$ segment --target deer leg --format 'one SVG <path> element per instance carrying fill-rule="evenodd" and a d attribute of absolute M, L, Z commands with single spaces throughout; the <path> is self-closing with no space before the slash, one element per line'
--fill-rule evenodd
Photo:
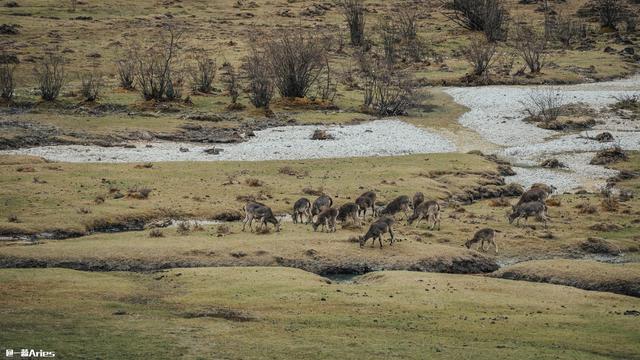
<path fill-rule="evenodd" d="M 391 237 L 390 236 L 391 242 L 392 245 L 395 239 L 393 232 L 391 227 L 389 227 L 389 233 Z"/>
<path fill-rule="evenodd" d="M 378 237 L 379 244 L 381 249 L 383 248 L 382 239 L 382 234 L 379 234 Z"/>

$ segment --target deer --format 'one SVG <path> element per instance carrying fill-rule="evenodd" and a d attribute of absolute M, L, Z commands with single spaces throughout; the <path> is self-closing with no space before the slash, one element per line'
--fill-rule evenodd
<path fill-rule="evenodd" d="M 544 223 L 546 229 L 548 218 L 546 212 L 548 207 L 542 202 L 538 201 L 534 201 L 521 204 L 515 206 L 513 212 L 507 216 L 510 224 L 512 224 L 515 219 L 518 227 L 520 218 L 524 218 L 527 223 L 528 218 L 534 216 L 541 219 Z"/>
<path fill-rule="evenodd" d="M 253 219 L 258 219 L 263 227 L 270 223 L 274 225 L 276 232 L 280 232 L 280 222 L 274 215 L 271 209 L 265 205 L 261 203 L 257 202 L 248 202 L 244 207 L 245 214 L 245 218 L 243 222 L 243 227 L 242 231 L 245 231 L 246 224 L 249 223 L 250 230 L 253 231 L 252 224 Z"/>
<path fill-rule="evenodd" d="M 391 246 L 394 242 L 394 235 L 392 230 L 392 226 L 395 222 L 394 218 L 387 216 L 383 216 L 371 224 L 367 233 L 359 238 L 359 244 L 362 249 L 366 243 L 368 239 L 373 239 L 372 246 L 375 246 L 375 240 L 378 239 L 381 248 L 383 247 L 382 242 L 382 235 L 388 232 L 390 235 Z"/>
<path fill-rule="evenodd" d="M 438 201 L 430 200 L 421 203 L 415 208 L 412 216 L 407 219 L 408 225 L 412 225 L 413 222 L 417 220 L 416 225 L 423 219 L 427 219 L 427 223 L 432 222 L 431 231 L 435 229 L 436 225 L 438 226 L 438 230 L 440 230 L 441 224 L 440 214 L 441 210 L 440 205 L 436 202 Z"/>
<path fill-rule="evenodd" d="M 337 220 L 338 220 L 344 223 L 350 218 L 355 225 L 360 225 L 360 220 L 358 215 L 360 208 L 357 204 L 349 202 L 344 204 L 339 208 L 338 213 Z"/>
<path fill-rule="evenodd" d="M 331 197 L 327 195 L 321 195 L 314 201 L 312 206 L 311 211 L 312 216 L 316 216 L 322 211 L 324 207 L 329 208 L 333 205 L 333 201 Z"/>
<path fill-rule="evenodd" d="M 323 231 L 332 232 L 336 232 L 336 219 L 338 215 L 338 210 L 332 207 L 328 208 L 324 207 L 322 211 L 318 215 L 316 221 L 312 225 L 315 232 L 319 226 L 322 226 Z"/>
<path fill-rule="evenodd" d="M 416 192 L 413 197 L 412 202 L 412 208 L 415 210 L 419 205 L 425 201 L 425 198 L 423 193 L 421 192 Z"/>
<path fill-rule="evenodd" d="M 514 210 L 519 205 L 530 202 L 544 202 L 554 190 L 554 187 L 551 187 L 544 184 L 534 184 L 531 188 L 523 193 L 520 198 L 517 204 L 513 208 Z"/>
<path fill-rule="evenodd" d="M 464 245 L 470 250 L 471 246 L 477 243 L 480 243 L 480 247 L 484 253 L 486 251 L 485 246 L 485 242 L 489 244 L 489 249 L 492 244 L 494 247 L 496 255 L 498 253 L 498 249 L 497 245 L 495 241 L 496 234 L 500 231 L 489 228 L 484 228 L 477 231 L 472 239 L 466 241 Z"/>
<path fill-rule="evenodd" d="M 407 195 L 403 195 L 395 198 L 380 211 L 379 215 L 388 215 L 392 216 L 401 211 L 403 211 L 405 215 L 405 218 L 408 218 L 409 205 L 411 201 Z"/>
<path fill-rule="evenodd" d="M 297 224 L 299 219 L 303 223 L 303 216 L 307 216 L 307 224 L 311 222 L 312 217 L 311 212 L 311 203 L 308 199 L 303 197 L 296 201 L 293 207 L 292 220 L 294 224 Z"/>
<path fill-rule="evenodd" d="M 366 219 L 366 211 L 370 208 L 373 215 L 371 216 L 375 216 L 375 209 L 376 193 L 372 191 L 367 191 L 358 197 L 355 202 L 359 207 L 358 216 L 362 215 Z"/>

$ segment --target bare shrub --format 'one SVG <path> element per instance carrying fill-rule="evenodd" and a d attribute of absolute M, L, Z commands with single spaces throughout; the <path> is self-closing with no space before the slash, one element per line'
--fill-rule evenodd
<path fill-rule="evenodd" d="M 100 93 L 102 87 L 104 83 L 103 81 L 102 74 L 94 70 L 80 75 L 80 79 L 81 83 L 80 88 L 80 94 L 85 101 L 93 102 L 97 99 Z"/>
<path fill-rule="evenodd" d="M 177 76 L 176 67 L 177 69 L 176 59 L 180 41 L 184 31 L 173 25 L 167 25 L 164 28 L 160 41 L 150 47 L 145 51 L 135 53 L 136 82 L 145 100 L 154 100 L 159 101 L 176 99 L 183 82 Z"/>
<path fill-rule="evenodd" d="M 364 95 L 363 102 L 363 106 L 366 111 L 370 111 L 380 116 L 387 116 L 406 115 L 407 111 L 417 100 L 417 96 L 414 85 L 407 72 L 398 70 L 391 66 L 384 64 L 377 63 L 371 70 L 363 73 Z"/>
<path fill-rule="evenodd" d="M 618 24 L 623 21 L 626 16 L 627 8 L 622 0 L 595 0 L 594 4 L 594 8 L 598 15 L 599 21 L 602 27 L 613 29 L 617 29 Z"/>
<path fill-rule="evenodd" d="M 598 209 L 594 206 L 589 203 L 585 202 L 574 206 L 578 209 L 579 214 L 593 214 L 598 213 Z"/>
<path fill-rule="evenodd" d="M 190 73 L 193 89 L 202 93 L 211 93 L 213 83 L 216 73 L 216 61 L 207 56 L 207 55 L 204 51 L 201 50 L 194 53 L 195 66 L 190 69 Z"/>
<path fill-rule="evenodd" d="M 264 185 L 264 183 L 262 180 L 255 178 L 249 178 L 245 180 L 245 182 L 248 186 L 255 187 L 260 187 Z"/>
<path fill-rule="evenodd" d="M 419 38 L 418 31 L 418 25 L 419 13 L 415 7 L 409 7 L 398 10 L 395 21 L 398 25 L 398 32 L 400 43 L 407 57 L 408 58 L 416 62 L 420 61 L 424 58 L 425 49 L 424 42 Z"/>
<path fill-rule="evenodd" d="M 57 54 L 49 53 L 44 58 L 41 63 L 34 68 L 34 72 L 38 83 L 42 99 L 48 101 L 54 101 L 59 95 L 65 80 L 65 62 L 63 58 Z"/>
<path fill-rule="evenodd" d="M 135 187 L 133 188 L 128 190 L 127 196 L 131 198 L 143 200 L 144 199 L 148 199 L 149 196 L 152 191 L 150 188 L 142 187 Z"/>
<path fill-rule="evenodd" d="M 298 31 L 281 32 L 268 40 L 265 44 L 265 55 L 275 86 L 282 97 L 305 97 L 322 73 L 325 63 L 326 45 L 319 36 Z"/>
<path fill-rule="evenodd" d="M 552 32 L 556 40 L 566 49 L 570 48 L 573 43 L 576 39 L 580 37 L 581 31 L 583 24 L 577 20 L 574 19 L 570 16 L 565 16 L 561 13 L 557 13 L 555 25 Z"/>
<path fill-rule="evenodd" d="M 227 95 L 231 98 L 231 102 L 232 106 L 236 104 L 238 100 L 240 93 L 240 88 L 239 79 L 236 70 L 234 66 L 230 64 L 224 65 L 225 71 L 223 78 Z"/>
<path fill-rule="evenodd" d="M 177 228 L 177 233 L 181 235 L 187 235 L 191 231 L 191 227 L 189 223 L 186 221 L 182 221 L 178 223 Z"/>
<path fill-rule="evenodd" d="M 0 97 L 5 100 L 9 101 L 13 98 L 15 89 L 15 80 L 14 76 L 15 72 L 15 65 L 11 64 L 4 63 L 0 65 Z"/>
<path fill-rule="evenodd" d="M 153 238 L 157 238 L 164 237 L 164 234 L 161 229 L 155 228 L 156 229 L 152 229 L 149 233 L 149 237 Z"/>
<path fill-rule="evenodd" d="M 331 68 L 328 56 L 325 56 L 325 65 L 323 70 L 317 82 L 317 92 L 316 90 L 317 95 L 321 100 L 332 104 L 337 94 L 337 83 L 333 80 Z"/>
<path fill-rule="evenodd" d="M 358 47 L 364 45 L 365 39 L 365 8 L 362 0 L 342 0 L 340 4 L 348 27 L 349 28 L 351 44 Z"/>
<path fill-rule="evenodd" d="M 19 223 L 20 221 L 20 220 L 16 214 L 9 214 L 7 218 L 7 221 L 10 223 Z"/>
<path fill-rule="evenodd" d="M 393 21 L 389 21 L 388 19 L 383 19 L 385 20 L 381 20 L 377 27 L 377 31 L 381 41 L 384 53 L 384 58 L 386 63 L 390 65 L 396 63 L 397 53 L 397 48 L 399 41 L 398 30 Z"/>
<path fill-rule="evenodd" d="M 133 55 L 134 54 L 131 50 L 123 59 L 116 61 L 116 66 L 119 83 L 122 88 L 130 90 L 134 89 L 135 76 L 136 64 L 135 59 Z"/>
<path fill-rule="evenodd" d="M 523 102 L 525 110 L 532 119 L 536 121 L 550 122 L 555 120 L 562 114 L 562 106 L 564 98 L 561 92 L 554 88 L 544 88 L 546 89 L 536 90 L 530 92 L 528 101 Z"/>
<path fill-rule="evenodd" d="M 473 67 L 472 74 L 476 76 L 482 76 L 487 75 L 489 67 L 493 64 L 494 58 L 496 54 L 496 48 L 495 44 L 490 42 L 485 39 L 478 37 L 473 37 L 470 44 L 462 49 L 462 53 L 464 57 Z"/>
<path fill-rule="evenodd" d="M 295 176 L 300 178 L 305 177 L 309 175 L 309 171 L 307 170 L 299 169 L 295 169 L 290 166 L 285 166 L 278 169 L 278 173 L 291 176 Z"/>
<path fill-rule="evenodd" d="M 99 195 L 94 198 L 94 203 L 97 204 L 103 204 L 105 201 L 105 197 L 101 195 Z"/>
<path fill-rule="evenodd" d="M 503 0 L 443 0 L 444 7 L 450 11 L 444 14 L 454 22 L 464 28 L 473 31 L 479 31 L 483 32 L 489 41 L 501 40 L 505 38 L 507 30 L 508 13 L 504 5 Z"/>
<path fill-rule="evenodd" d="M 544 35 L 537 31 L 531 26 L 527 24 L 518 24 L 515 28 L 515 32 L 513 38 L 513 46 L 526 64 L 531 73 L 539 73 L 545 64 L 544 60 L 546 55 L 547 39 Z"/>
<path fill-rule="evenodd" d="M 253 47 L 248 55 L 245 59 L 243 67 L 249 82 L 248 87 L 248 93 L 251 103 L 257 108 L 263 108 L 268 109 L 274 93 L 274 87 L 269 68 L 265 60 L 264 53 L 255 47 Z"/>

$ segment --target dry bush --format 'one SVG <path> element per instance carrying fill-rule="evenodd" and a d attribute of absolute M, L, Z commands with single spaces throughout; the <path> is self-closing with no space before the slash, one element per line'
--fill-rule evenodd
<path fill-rule="evenodd" d="M 144 199 L 148 199 L 149 196 L 152 191 L 152 189 L 144 187 L 134 187 L 136 188 L 129 189 L 127 195 L 127 197 L 135 199 L 140 199 L 140 200 Z"/>
<path fill-rule="evenodd" d="M 274 94 L 274 87 L 269 68 L 265 60 L 265 53 L 255 47 L 253 47 L 244 62 L 243 68 L 249 83 L 248 86 L 248 93 L 251 103 L 257 108 L 263 108 L 268 109 Z"/>
<path fill-rule="evenodd" d="M 14 75 L 15 73 L 15 65 L 11 64 L 3 63 L 0 66 L 0 98 L 9 101 L 13 98 L 16 84 Z"/>
<path fill-rule="evenodd" d="M 95 70 L 83 74 L 79 76 L 81 81 L 80 90 L 80 94 L 85 101 L 93 102 L 93 101 L 97 100 L 104 82 L 101 74 Z"/>
<path fill-rule="evenodd" d="M 224 224 L 221 224 L 217 226 L 216 231 L 217 235 L 220 236 L 227 235 L 231 233 L 230 227 L 228 225 Z"/>
<path fill-rule="evenodd" d="M 551 31 L 552 31 L 553 37 L 566 49 L 570 48 L 575 39 L 579 38 L 581 34 L 581 30 L 584 24 L 570 16 L 565 16 L 561 13 L 558 13 L 555 20 L 555 23 Z"/>
<path fill-rule="evenodd" d="M 413 7 L 406 7 L 408 8 L 403 8 L 397 11 L 395 21 L 398 25 L 398 30 L 399 40 L 403 50 L 407 58 L 415 62 L 422 61 L 425 53 L 425 48 L 424 43 L 420 38 L 418 34 L 418 25 L 419 13 L 417 9 Z"/>
<path fill-rule="evenodd" d="M 298 30 L 287 32 L 283 31 L 270 38 L 264 45 L 264 54 L 275 85 L 282 97 L 295 98 L 305 97 L 322 73 L 325 66 L 327 44 L 318 36 Z"/>
<path fill-rule="evenodd" d="M 503 0 L 442 0 L 445 8 L 450 10 L 444 14 L 454 22 L 464 28 L 473 31 L 479 31 L 483 32 L 489 41 L 503 40 L 505 38 L 507 31 L 508 13 L 505 7 Z"/>
<path fill-rule="evenodd" d="M 332 76 L 331 67 L 329 62 L 329 58 L 325 55 L 325 65 L 320 75 L 316 84 L 317 91 L 316 92 L 318 97 L 323 101 L 330 104 L 333 102 L 337 94 L 337 83 L 333 80 Z"/>
<path fill-rule="evenodd" d="M 42 99 L 48 101 L 54 101 L 59 95 L 65 80 L 65 60 L 60 56 L 49 52 L 44 58 L 41 63 L 34 68 L 34 72 L 38 83 L 41 96 Z"/>
<path fill-rule="evenodd" d="M 561 92 L 554 88 L 543 88 L 545 89 L 530 92 L 528 101 L 523 102 L 526 112 L 528 113 L 532 120 L 537 121 L 550 122 L 555 120 L 562 114 L 562 106 L 564 98 Z"/>
<path fill-rule="evenodd" d="M 303 169 L 298 170 L 293 168 L 289 166 L 285 166 L 278 169 L 279 173 L 291 176 L 302 177 L 308 176 L 309 172 L 306 170 L 301 170 Z"/>
<path fill-rule="evenodd" d="M 617 29 L 618 25 L 625 19 L 628 9 L 627 9 L 623 0 L 594 0 L 594 10 L 596 10 L 601 26 L 612 29 Z"/>
<path fill-rule="evenodd" d="M 319 196 L 324 195 L 324 188 L 322 187 L 315 189 L 311 187 L 306 187 L 302 189 L 303 194 L 314 196 Z"/>
<path fill-rule="evenodd" d="M 372 70 L 362 73 L 364 90 L 363 107 L 366 112 L 372 112 L 379 116 L 391 116 L 406 115 L 409 108 L 416 104 L 419 100 L 414 84 L 407 72 L 398 70 L 393 67 L 386 64 L 376 63 Z"/>
<path fill-rule="evenodd" d="M 491 200 L 489 204 L 492 207 L 507 207 L 511 206 L 511 204 L 508 199 L 507 199 L 503 197 L 499 197 L 501 198 L 496 198 Z"/>
<path fill-rule="evenodd" d="M 105 197 L 101 195 L 99 195 L 94 198 L 94 203 L 97 204 L 101 204 L 105 202 Z"/>
<path fill-rule="evenodd" d="M 552 207 L 560 207 L 562 206 L 562 202 L 560 198 L 554 197 L 546 200 L 546 205 Z"/>
<path fill-rule="evenodd" d="M 177 228 L 177 233 L 181 235 L 186 235 L 191 231 L 191 227 L 189 223 L 185 221 L 182 221 L 178 223 Z"/>
<path fill-rule="evenodd" d="M 20 221 L 17 215 L 15 214 L 9 214 L 7 218 L 7 221 L 10 223 L 19 223 Z"/>
<path fill-rule="evenodd" d="M 399 31 L 394 22 L 388 19 L 384 19 L 380 21 L 377 27 L 377 32 L 380 38 L 382 45 L 384 53 L 384 58 L 386 63 L 390 65 L 395 64 L 397 56 L 397 47 L 400 41 L 399 36 Z"/>
<path fill-rule="evenodd" d="M 173 25 L 168 25 L 164 27 L 160 41 L 150 47 L 145 51 L 139 51 L 134 53 L 135 63 L 135 74 L 136 82 L 145 100 L 154 100 L 158 101 L 171 100 L 178 98 L 183 81 L 179 75 L 177 60 L 177 53 L 179 49 L 179 44 L 183 35 L 184 31 Z"/>
<path fill-rule="evenodd" d="M 358 47 L 364 45 L 365 41 L 365 10 L 363 0 L 342 0 L 340 4 L 349 29 L 351 45 Z"/>
<path fill-rule="evenodd" d="M 224 69 L 225 67 L 225 72 L 223 76 L 223 80 L 225 85 L 225 89 L 227 93 L 227 95 L 231 98 L 231 102 L 232 106 L 236 104 L 238 100 L 240 93 L 240 88 L 239 79 L 236 70 L 234 66 L 230 64 L 225 64 Z"/>
<path fill-rule="evenodd" d="M 547 39 L 545 35 L 539 32 L 529 25 L 528 24 L 520 23 L 514 27 L 513 46 L 514 48 L 526 64 L 531 73 L 539 73 L 545 64 L 545 60 L 547 47 Z"/>
<path fill-rule="evenodd" d="M 199 222 L 195 221 L 194 221 L 191 229 L 195 232 L 201 232 L 205 230 L 204 228 Z"/>
<path fill-rule="evenodd" d="M 579 214 L 593 214 L 598 213 L 598 212 L 597 208 L 589 203 L 584 202 L 586 203 L 582 203 L 575 206 L 578 210 Z"/>
<path fill-rule="evenodd" d="M 216 61 L 207 56 L 207 55 L 204 51 L 201 50 L 194 53 L 195 66 L 188 70 L 191 77 L 193 90 L 203 93 L 211 93 L 213 83 L 216 73 Z"/>
<path fill-rule="evenodd" d="M 462 49 L 463 57 L 473 66 L 472 75 L 480 77 L 488 74 L 488 69 L 493 63 L 496 52 L 496 48 L 495 44 L 490 42 L 485 39 L 478 37 L 473 37 L 470 44 Z"/>
<path fill-rule="evenodd" d="M 264 185 L 264 182 L 259 179 L 255 178 L 249 178 L 245 180 L 245 184 L 251 187 L 260 187 Z"/>
<path fill-rule="evenodd" d="M 134 57 L 132 56 L 133 52 L 129 52 L 126 58 L 118 60 L 116 63 L 116 68 L 120 86 L 125 89 L 130 90 L 134 89 L 135 76 L 136 64 Z"/>
<path fill-rule="evenodd" d="M 157 238 L 164 237 L 164 235 L 163 231 L 157 228 L 153 229 L 149 232 L 149 237 L 153 238 Z"/>

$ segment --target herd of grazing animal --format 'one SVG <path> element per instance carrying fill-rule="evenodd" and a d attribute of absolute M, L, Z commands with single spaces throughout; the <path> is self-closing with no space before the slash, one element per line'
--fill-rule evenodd
<path fill-rule="evenodd" d="M 376 192 L 368 191 L 359 196 L 354 202 L 348 202 L 337 208 L 333 206 L 333 199 L 327 195 L 321 195 L 312 203 L 308 198 L 301 198 L 293 204 L 292 219 L 294 224 L 311 224 L 314 231 L 322 230 L 328 232 L 335 232 L 338 220 L 343 223 L 350 221 L 357 225 L 370 214 L 373 220 L 365 234 L 358 239 L 362 248 L 370 238 L 374 246 L 377 239 L 382 249 L 382 236 L 388 233 L 390 238 L 390 244 L 393 245 L 395 238 L 393 231 L 393 226 L 396 222 L 395 215 L 402 212 L 408 225 L 417 224 L 422 220 L 426 221 L 431 230 L 440 229 L 442 208 L 438 201 L 425 199 L 424 193 L 417 192 L 412 199 L 405 195 L 398 196 L 384 206 L 376 206 Z M 534 217 L 543 222 L 546 228 L 548 219 L 546 200 L 555 189 L 543 184 L 534 184 L 531 188 L 522 194 L 517 204 L 512 206 L 512 211 L 507 217 L 510 224 L 514 222 L 518 225 L 521 218 L 526 222 L 529 217 Z M 245 216 L 243 223 L 243 232 L 248 222 L 250 230 L 254 219 L 264 228 L 273 223 L 276 231 L 280 231 L 280 222 L 269 207 L 259 202 L 251 201 L 244 206 Z M 468 248 L 475 244 L 479 244 L 478 249 L 486 251 L 485 245 L 493 246 L 497 254 L 496 233 L 501 232 L 490 228 L 483 228 L 475 233 L 472 239 L 468 240 L 464 245 Z"/>

